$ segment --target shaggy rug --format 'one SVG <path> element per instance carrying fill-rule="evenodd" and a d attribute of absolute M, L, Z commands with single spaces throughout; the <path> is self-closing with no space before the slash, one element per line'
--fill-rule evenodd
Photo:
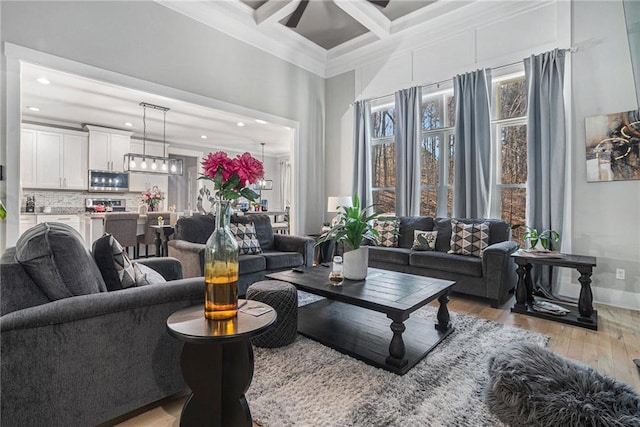
<path fill-rule="evenodd" d="M 403 377 L 368 365 L 299 335 L 294 343 L 286 347 L 273 349 L 255 348 L 255 369 L 252 383 L 246 394 L 254 421 L 263 426 L 494 426 L 504 425 L 490 413 L 483 399 L 483 390 L 488 378 L 488 361 L 496 350 L 518 341 L 546 345 L 548 337 L 540 334 L 461 314 L 451 312 L 451 321 L 455 331 Z M 412 316 L 435 320 L 437 309 L 429 306 L 416 311 Z M 313 298 L 301 293 L 301 302 L 307 302 Z"/>

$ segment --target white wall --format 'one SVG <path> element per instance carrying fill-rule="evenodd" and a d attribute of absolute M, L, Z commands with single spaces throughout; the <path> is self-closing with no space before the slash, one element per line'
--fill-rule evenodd
<path fill-rule="evenodd" d="M 4 1 L 0 3 L 1 15 L 1 40 L 95 67 L 293 120 L 299 123 L 298 146 L 293 171 L 304 171 L 295 179 L 299 189 L 300 222 L 294 225 L 299 234 L 314 231 L 322 221 L 324 187 L 318 191 L 318 183 L 323 181 L 323 146 L 325 99 L 325 83 L 324 79 L 176 13 L 154 2 L 18 2 Z M 8 109 L 16 110 L 18 105 L 9 105 Z M 7 142 L 3 134 L 3 145 Z"/>
<path fill-rule="evenodd" d="M 421 40 L 430 40 L 418 46 L 407 41 L 406 46 L 382 54 L 375 60 L 354 70 L 355 79 L 353 97 L 347 97 L 339 91 L 349 87 L 347 74 L 327 80 L 327 165 L 338 164 L 345 161 L 345 147 L 352 146 L 352 118 L 346 113 L 353 100 L 384 96 L 403 88 L 449 80 L 455 75 L 485 67 L 497 67 L 519 61 L 528 56 L 557 48 L 578 47 L 578 52 L 569 55 L 567 76 L 569 103 L 573 111 L 568 131 L 571 145 L 570 179 L 571 183 L 568 236 L 571 252 L 598 257 L 593 277 L 594 299 L 599 302 L 640 309 L 640 181 L 586 184 L 584 141 L 584 118 L 593 115 L 625 111 L 637 108 L 632 87 L 633 82 L 621 0 L 603 1 L 559 1 L 538 3 L 536 7 L 517 11 L 515 2 L 501 2 L 505 13 L 494 10 L 491 18 L 476 19 L 465 27 L 450 25 L 456 30 L 442 31 L 442 26 L 435 28 L 432 35 L 421 34 Z M 565 270 L 558 290 L 561 295 L 577 296 L 579 291 L 577 275 Z M 328 192 L 351 188 L 351 174 L 327 174 L 326 187 Z M 615 280 L 615 268 L 625 268 L 626 280 Z"/>

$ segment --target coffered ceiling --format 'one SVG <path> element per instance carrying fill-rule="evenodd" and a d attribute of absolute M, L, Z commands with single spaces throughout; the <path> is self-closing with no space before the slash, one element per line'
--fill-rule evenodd
<path fill-rule="evenodd" d="M 215 0 L 185 1 L 155 0 L 162 5 L 324 77 L 329 77 L 351 69 L 353 60 L 381 49 L 387 51 L 391 50 L 409 36 L 427 28 L 440 18 L 453 13 L 476 1 L 474 0 L 391 0 L 387 1 L 369 0 Z M 291 16 L 299 9 L 304 9 L 299 19 Z M 297 23 L 292 26 L 286 26 L 292 21 Z"/>

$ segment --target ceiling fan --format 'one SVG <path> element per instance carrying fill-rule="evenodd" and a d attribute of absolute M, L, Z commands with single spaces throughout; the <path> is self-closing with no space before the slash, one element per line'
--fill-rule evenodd
<path fill-rule="evenodd" d="M 298 6 L 289 18 L 285 24 L 288 28 L 296 28 L 310 0 L 301 0 Z M 368 2 L 380 7 L 384 8 L 388 5 L 390 0 L 367 0 Z"/>

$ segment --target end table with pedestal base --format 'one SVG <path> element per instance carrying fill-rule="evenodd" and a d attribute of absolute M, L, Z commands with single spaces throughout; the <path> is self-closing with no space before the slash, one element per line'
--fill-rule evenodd
<path fill-rule="evenodd" d="M 276 311 L 266 304 L 251 300 L 251 306 L 270 310 L 258 316 L 254 316 L 239 311 L 236 317 L 226 320 L 209 320 L 204 317 L 204 307 L 199 305 L 177 311 L 167 319 L 167 329 L 170 335 L 184 341 L 181 359 L 182 376 L 192 392 L 183 407 L 180 419 L 180 427 L 231 426 L 252 426 L 252 420 L 245 394 L 252 380 L 254 365 L 253 351 L 250 339 L 265 332 L 274 325 L 277 316 Z"/>
<path fill-rule="evenodd" d="M 592 271 L 596 264 L 596 258 L 588 256 L 561 254 L 556 257 L 547 257 L 531 254 L 521 251 L 517 251 L 511 255 L 517 266 L 518 280 L 516 290 L 516 303 L 510 312 L 524 314 L 590 329 L 597 330 L 597 311 L 593 309 L 592 301 L 591 280 Z M 534 302 L 533 291 L 533 282 L 531 276 L 532 265 L 545 265 L 555 267 L 565 267 L 577 269 L 580 274 L 579 280 L 581 287 L 577 310 L 575 306 L 554 302 L 554 303 L 569 310 L 569 313 L 563 316 L 536 311 L 532 307 Z"/>

